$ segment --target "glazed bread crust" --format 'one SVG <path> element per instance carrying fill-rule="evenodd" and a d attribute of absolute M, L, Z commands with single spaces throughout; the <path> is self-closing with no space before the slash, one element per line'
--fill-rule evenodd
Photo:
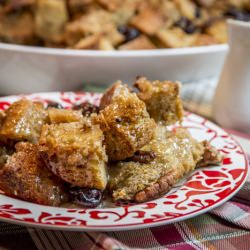
<path fill-rule="evenodd" d="M 111 161 L 122 160 L 132 156 L 136 151 L 146 144 L 152 139 L 156 124 L 153 119 L 150 118 L 145 105 L 134 93 L 131 93 L 127 87 L 118 82 L 104 93 L 101 103 L 101 108 L 103 108 L 100 113 L 96 118 L 96 123 L 99 123 L 105 137 L 105 143 L 108 157 Z"/>
<path fill-rule="evenodd" d="M 37 146 L 28 142 L 20 142 L 16 144 L 16 153 L 9 157 L 6 164 L 4 166 L 0 171 L 0 187 L 7 195 L 14 196 L 24 200 L 44 205 L 59 206 L 63 202 L 67 201 L 67 195 L 65 192 L 62 181 L 51 173 L 46 167 L 38 152 Z"/>
<path fill-rule="evenodd" d="M 107 158 L 103 144 L 104 136 L 98 125 L 93 125 L 87 120 L 84 122 L 64 123 L 47 125 L 43 126 L 42 133 L 39 142 L 39 150 L 49 169 L 56 175 L 65 181 L 76 186 L 90 188 L 95 188 L 103 190 L 105 189 L 107 182 L 106 164 Z"/>
<path fill-rule="evenodd" d="M 109 169 L 110 177 L 108 186 L 112 193 L 115 200 L 133 200 L 140 202 L 156 198 L 165 193 L 181 178 L 186 174 L 195 169 L 197 163 L 201 160 L 204 153 L 204 149 L 203 144 L 198 142 L 191 137 L 187 130 L 183 129 L 178 129 L 173 132 L 167 131 L 164 126 L 158 126 L 155 132 L 153 140 L 142 148 L 143 151 L 152 151 L 156 156 L 151 162 L 143 164 L 143 163 L 131 161 L 121 162 L 114 163 Z"/>
<path fill-rule="evenodd" d="M 147 110 L 152 118 L 158 123 L 166 125 L 171 125 L 177 122 L 181 122 L 183 115 L 183 108 L 182 103 L 180 97 L 180 83 L 176 82 L 166 81 L 161 82 L 159 81 L 153 81 L 151 82 L 144 77 L 139 77 L 133 85 L 140 91 L 137 94 L 140 99 L 146 104 Z"/>
<path fill-rule="evenodd" d="M 3 140 L 13 140 L 18 141 L 27 140 L 33 143 L 37 143 L 40 136 L 41 131 L 42 127 L 47 121 L 47 113 L 44 109 L 42 103 L 34 103 L 31 101 L 26 99 L 22 99 L 13 103 L 5 112 L 6 116 L 4 117 L 0 131 L 0 135 Z"/>

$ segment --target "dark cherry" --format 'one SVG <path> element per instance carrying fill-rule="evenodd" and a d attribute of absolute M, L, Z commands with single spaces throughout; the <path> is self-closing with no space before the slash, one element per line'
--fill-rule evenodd
<path fill-rule="evenodd" d="M 123 25 L 124 26 L 119 26 L 118 29 L 119 32 L 124 35 L 125 39 L 124 43 L 128 42 L 135 39 L 136 38 L 140 35 L 140 32 L 135 28 Z"/>
<path fill-rule="evenodd" d="M 47 103 L 47 108 L 54 108 L 59 109 L 63 109 L 63 106 L 59 103 L 51 101 L 50 101 L 48 102 Z"/>
<path fill-rule="evenodd" d="M 237 20 L 244 21 L 250 21 L 250 13 L 247 12 L 243 10 L 240 10 L 235 8 L 231 8 L 225 12 L 225 16 L 233 18 Z"/>
<path fill-rule="evenodd" d="M 192 23 L 189 19 L 185 17 L 181 17 L 175 24 L 176 24 L 176 26 L 180 27 L 182 30 L 189 34 L 195 33 L 198 29 L 198 27 Z"/>
<path fill-rule="evenodd" d="M 69 190 L 71 201 L 76 204 L 83 206 L 87 208 L 93 208 L 99 205 L 102 200 L 102 191 L 97 189 L 90 189 L 86 188 L 85 188 L 74 187 Z"/>
<path fill-rule="evenodd" d="M 82 114 L 85 116 L 89 116 L 93 113 L 99 113 L 99 107 L 95 105 L 88 102 L 85 102 L 78 105 L 76 105 L 72 108 L 75 110 L 82 110 Z"/>

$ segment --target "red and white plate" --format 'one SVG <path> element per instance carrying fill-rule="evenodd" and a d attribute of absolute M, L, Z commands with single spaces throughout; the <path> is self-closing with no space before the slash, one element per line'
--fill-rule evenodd
<path fill-rule="evenodd" d="M 245 181 L 248 173 L 248 164 L 247 159 L 241 147 L 232 137 L 219 127 L 203 118 L 187 112 L 182 125 L 187 128 L 197 140 L 208 140 L 214 146 L 222 152 L 225 156 L 222 166 L 214 166 L 196 170 L 188 176 L 181 180 L 169 193 L 158 199 L 141 204 L 128 204 L 121 207 L 108 206 L 101 208 L 90 209 L 78 208 L 62 208 L 39 205 L 8 197 L 0 193 L 0 220 L 13 223 L 36 227 L 63 230 L 80 230 L 84 231 L 93 230 L 114 231 L 144 228 L 172 223 L 193 217 L 206 212 L 222 204 L 234 195 L 241 188 Z M 66 108 L 84 101 L 89 101 L 97 104 L 99 102 L 100 94 L 83 93 L 72 93 L 74 92 L 58 93 L 51 93 L 33 94 L 25 97 L 37 101 L 55 101 L 60 103 Z M 21 98 L 23 96 L 12 96 L 0 98 L 0 109 L 5 110 L 12 102 Z"/>

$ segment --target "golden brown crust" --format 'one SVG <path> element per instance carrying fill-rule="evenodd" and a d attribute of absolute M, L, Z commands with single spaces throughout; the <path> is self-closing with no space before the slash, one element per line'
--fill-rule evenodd
<path fill-rule="evenodd" d="M 16 196 L 21 199 L 45 205 L 58 206 L 63 202 L 67 200 L 67 196 L 64 190 L 62 182 L 48 170 L 40 157 L 38 153 L 37 146 L 27 142 L 21 142 L 16 145 L 16 153 L 9 157 L 7 162 L 4 167 L 0 171 L 0 187 L 7 195 Z"/>
<path fill-rule="evenodd" d="M 156 47 L 151 41 L 150 39 L 143 35 L 140 35 L 140 36 L 133 40 L 121 45 L 121 46 L 118 47 L 119 50 L 142 50 L 155 49 Z"/>
<path fill-rule="evenodd" d="M 181 122 L 183 115 L 183 108 L 182 103 L 180 97 L 180 83 L 176 82 L 166 81 L 161 82 L 159 81 L 153 81 L 151 82 L 144 77 L 139 77 L 133 85 L 140 91 L 137 94 L 140 99 L 146 103 L 147 110 L 152 118 L 157 122 L 162 123 L 166 125 L 170 125 L 176 123 L 177 121 Z"/>
<path fill-rule="evenodd" d="M 91 35 L 85 38 L 80 39 L 74 46 L 74 49 L 80 49 L 97 50 L 101 48 L 99 48 L 100 46 L 100 42 L 101 36 L 99 35 Z"/>
<path fill-rule="evenodd" d="M 104 139 L 103 134 L 98 125 L 93 125 L 88 121 L 82 121 L 84 122 L 64 123 L 47 125 L 43 126 L 42 133 L 39 142 L 39 151 L 47 166 L 53 173 L 65 181 L 79 187 L 95 188 L 104 190 L 107 182 L 106 165 L 107 158 L 105 153 L 105 149 L 102 144 Z"/>
<path fill-rule="evenodd" d="M 82 110 L 69 110 L 63 109 L 49 108 L 48 110 L 48 114 L 49 122 L 52 123 L 56 124 L 60 123 L 64 123 L 77 122 L 81 121 L 83 118 L 81 111 Z"/>
<path fill-rule="evenodd" d="M 0 137 L 6 140 L 10 139 L 18 141 L 25 140 L 32 141 L 30 142 L 36 143 L 39 139 L 42 127 L 47 121 L 47 112 L 43 109 L 43 105 L 40 103 L 32 103 L 32 101 L 26 99 L 22 99 L 14 103 L 5 111 L 6 115 L 4 119 L 0 131 Z"/>
<path fill-rule="evenodd" d="M 175 27 L 171 29 L 162 29 L 158 31 L 157 30 L 156 37 L 157 41 L 163 46 L 161 47 L 172 48 L 180 48 L 193 46 L 195 42 L 197 39 L 197 34 L 188 34 L 184 32 L 181 28 Z"/>
<path fill-rule="evenodd" d="M 166 127 L 157 125 L 153 140 L 142 148 L 143 151 L 150 152 L 154 152 L 155 157 L 151 158 L 151 161 L 143 162 L 133 161 L 133 158 L 128 159 L 128 161 L 122 161 L 114 163 L 108 168 L 110 176 L 108 188 L 112 193 L 114 200 L 136 200 L 137 202 L 141 202 L 159 197 L 161 195 L 166 192 L 181 178 L 195 169 L 197 163 L 202 159 L 204 152 L 204 147 L 202 143 L 200 143 L 193 139 L 187 130 L 179 128 L 171 132 L 166 130 Z"/>
<path fill-rule="evenodd" d="M 211 36 L 215 39 L 217 43 L 226 43 L 227 41 L 227 28 L 226 21 L 221 19 L 219 19 L 215 21 L 206 29 L 206 33 Z"/>
<path fill-rule="evenodd" d="M 35 0 L 38 2 L 36 3 L 35 22 L 36 34 L 42 38 L 48 41 L 57 42 L 62 42 L 64 34 L 64 29 L 66 24 L 68 20 L 68 14 L 66 6 L 66 1 L 64 0 Z"/>
<path fill-rule="evenodd" d="M 18 13 L 11 13 L 6 15 L 0 16 L 0 39 L 1 41 L 9 43 L 24 44 L 30 45 L 31 44 L 35 44 L 37 39 L 36 40 L 35 33 L 35 27 L 32 14 L 26 11 L 22 11 Z"/>
<path fill-rule="evenodd" d="M 155 34 L 157 30 L 159 30 L 164 23 L 164 18 L 159 11 L 151 8 L 146 8 L 140 13 L 132 18 L 130 24 L 137 28 L 139 30 L 146 34 L 151 36 Z"/>
<path fill-rule="evenodd" d="M 114 94 L 115 96 L 115 91 L 120 88 L 121 84 L 121 81 L 119 81 L 115 83 L 103 93 L 102 97 L 100 101 L 100 109 L 103 109 L 110 104 L 111 104 Z"/>
<path fill-rule="evenodd" d="M 121 83 L 116 83 L 114 86 L 107 90 L 101 102 L 101 107 L 105 107 L 95 119 L 95 122 L 99 124 L 104 134 L 107 154 L 110 160 L 122 160 L 132 156 L 135 152 L 151 140 L 155 129 L 155 122 L 150 118 L 145 105 L 134 93 L 130 93 L 129 89 L 125 86 L 121 85 Z"/>

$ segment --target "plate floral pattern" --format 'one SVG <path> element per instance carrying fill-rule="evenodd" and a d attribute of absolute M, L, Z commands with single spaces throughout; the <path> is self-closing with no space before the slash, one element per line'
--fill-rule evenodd
<path fill-rule="evenodd" d="M 192 135 L 199 140 L 207 140 L 224 154 L 223 166 L 215 166 L 198 169 L 180 181 L 171 191 L 161 198 L 141 204 L 124 204 L 121 206 L 111 206 L 107 205 L 101 208 L 89 209 L 52 207 L 39 205 L 8 197 L 4 193 L 0 194 L 0 220 L 18 224 L 23 224 L 34 227 L 46 228 L 62 230 L 80 230 L 84 231 L 93 230 L 100 230 L 107 231 L 135 229 L 163 225 L 183 220 L 206 212 L 223 203 L 235 194 L 245 182 L 248 172 L 248 164 L 247 159 L 240 145 L 228 134 L 223 130 L 214 124 L 203 118 L 191 113 L 186 113 L 183 124 L 184 127 L 188 128 Z M 26 96 L 12 96 L 0 98 L 0 109 L 5 110 L 13 102 L 23 97 L 37 101 L 48 102 L 53 101 L 61 103 L 66 108 L 70 108 L 73 104 L 77 104 L 87 100 L 98 105 L 100 94 L 90 93 L 56 92 L 54 93 L 48 93 L 34 94 Z M 175 129 L 174 125 L 171 129 Z"/>

